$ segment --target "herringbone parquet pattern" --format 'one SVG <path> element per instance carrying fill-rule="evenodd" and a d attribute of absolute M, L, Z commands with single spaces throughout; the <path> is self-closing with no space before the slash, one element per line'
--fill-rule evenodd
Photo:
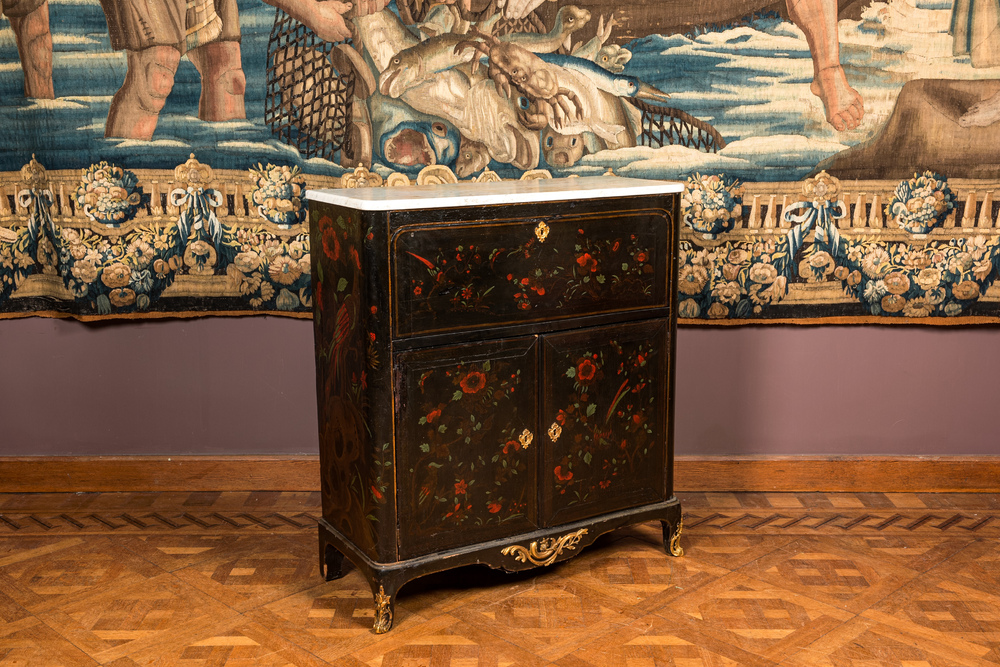
<path fill-rule="evenodd" d="M 677 560 L 663 555 L 659 524 L 637 526 L 605 536 L 578 557 L 555 567 L 512 575 L 472 567 L 431 576 L 407 585 L 397 599 L 394 629 L 387 635 L 371 634 L 372 600 L 367 584 L 355 570 L 336 582 L 322 582 L 316 561 L 318 494 L 304 493 L 0 494 L 0 666 L 153 665 L 195 667 L 342 665 L 349 667 L 445 667 L 555 665 L 563 667 L 758 666 L 902 667 L 1000 665 L 1000 496 L 977 494 L 684 494 L 686 556 Z"/>

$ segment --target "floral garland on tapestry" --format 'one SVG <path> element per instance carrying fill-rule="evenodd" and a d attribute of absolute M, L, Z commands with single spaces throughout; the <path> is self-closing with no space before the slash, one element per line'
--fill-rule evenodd
<path fill-rule="evenodd" d="M 457 182 L 455 174 L 442 164 L 423 169 L 414 181 L 400 173 L 379 174 L 361 167 L 340 177 L 307 176 L 294 166 L 263 164 L 244 172 L 215 170 L 192 157 L 171 172 L 136 171 L 104 161 L 77 172 L 49 172 L 34 159 L 24 166 L 14 187 L 0 186 L 0 318 L 39 315 L 94 319 L 262 313 L 308 318 L 312 307 L 305 188 L 383 186 Z M 722 174 L 691 174 L 683 191 L 678 281 L 681 324 L 900 322 L 935 324 L 1000 322 L 1000 288 L 994 287 L 1000 268 L 1000 234 L 992 193 L 973 180 L 949 182 L 945 176 L 928 171 L 897 183 L 881 181 L 854 182 L 851 192 L 824 171 L 799 183 L 740 183 Z M 551 178 L 545 170 L 534 170 L 521 178 Z M 499 180 L 488 169 L 474 180 Z"/>

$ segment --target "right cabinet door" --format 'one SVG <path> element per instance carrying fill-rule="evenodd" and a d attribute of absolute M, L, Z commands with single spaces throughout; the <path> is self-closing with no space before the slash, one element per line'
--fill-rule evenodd
<path fill-rule="evenodd" d="M 669 363 L 669 319 L 656 319 L 633 324 L 591 328 L 544 337 L 541 430 L 543 465 L 540 476 L 543 525 L 556 525 L 665 499 L 668 461 Z"/>

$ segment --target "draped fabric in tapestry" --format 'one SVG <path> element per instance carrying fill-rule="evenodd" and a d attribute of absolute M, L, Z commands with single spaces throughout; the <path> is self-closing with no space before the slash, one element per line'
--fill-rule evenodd
<path fill-rule="evenodd" d="M 1000 201 L 994 202 L 1000 167 L 1000 31 L 993 0 L 637 0 L 621 3 L 604 0 L 278 0 L 2 0 L 0 82 L 0 318 L 42 314 L 86 319 L 265 313 L 308 317 L 311 307 L 307 188 L 381 186 L 604 174 L 685 181 L 679 273 L 681 323 L 846 322 L 913 322 L 937 324 L 1000 322 Z M 581 262 L 579 271 L 613 271 Z"/>

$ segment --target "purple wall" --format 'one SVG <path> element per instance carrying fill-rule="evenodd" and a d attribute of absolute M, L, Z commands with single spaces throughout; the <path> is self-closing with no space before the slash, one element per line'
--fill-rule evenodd
<path fill-rule="evenodd" d="M 311 322 L 270 317 L 221 318 L 94 324 L 40 318 L 0 321 L 0 455 L 259 454 L 313 454 L 317 452 Z M 1000 358 L 996 328 L 877 327 L 873 326 L 757 327 L 741 328 L 683 328 L 678 335 L 676 446 L 677 455 L 875 455 L 879 454 L 964 455 L 1000 454 L 996 421 Z"/>

